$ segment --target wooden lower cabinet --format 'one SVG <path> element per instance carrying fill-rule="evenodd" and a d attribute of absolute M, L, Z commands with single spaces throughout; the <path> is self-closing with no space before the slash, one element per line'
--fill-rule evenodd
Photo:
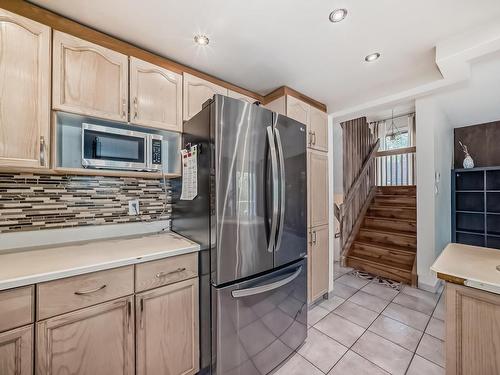
<path fill-rule="evenodd" d="M 24 327 L 0 333 L 0 375 L 31 375 L 33 372 L 33 325 L 29 325 Z"/>
<path fill-rule="evenodd" d="M 199 369 L 198 289 L 198 279 L 194 278 L 142 293 L 136 295 L 137 353 L 137 375 L 181 375 L 196 374 Z"/>
<path fill-rule="evenodd" d="M 308 270 L 308 288 L 309 302 L 313 302 L 321 297 L 328 292 L 329 284 L 329 225 L 314 227 L 310 228 L 309 233 L 308 260 L 309 269 Z"/>
<path fill-rule="evenodd" d="M 500 295 L 491 293 L 468 287 L 447 283 L 446 292 L 446 375 L 495 375 L 500 374 Z"/>
<path fill-rule="evenodd" d="M 134 318 L 133 297 L 130 296 L 48 319 L 37 323 L 36 375 L 68 374 L 77 375 L 134 375 Z"/>

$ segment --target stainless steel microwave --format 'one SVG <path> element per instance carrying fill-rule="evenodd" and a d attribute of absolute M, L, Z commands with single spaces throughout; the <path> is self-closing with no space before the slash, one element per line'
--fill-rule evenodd
<path fill-rule="evenodd" d="M 114 169 L 140 171 L 158 171 L 162 170 L 162 143 L 163 137 L 160 135 L 122 129 L 105 126 L 83 123 L 82 126 L 82 167 L 87 168 Z"/>

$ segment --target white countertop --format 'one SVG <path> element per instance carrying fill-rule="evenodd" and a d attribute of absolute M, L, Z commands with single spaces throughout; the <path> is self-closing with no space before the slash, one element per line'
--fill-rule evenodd
<path fill-rule="evenodd" d="M 454 278 L 462 279 L 464 285 L 484 290 L 498 294 L 500 294 L 500 271 L 496 269 L 500 264 L 500 250 L 492 249 L 481 247 L 450 243 L 443 251 L 432 266 L 431 270 L 446 276 L 450 276 Z"/>
<path fill-rule="evenodd" d="M 48 247 L 37 249 L 0 254 L 0 290 L 6 289 L 82 274 L 174 256 L 199 251 L 199 245 L 173 232 L 164 232 L 137 236 L 89 241 L 82 243 Z"/>

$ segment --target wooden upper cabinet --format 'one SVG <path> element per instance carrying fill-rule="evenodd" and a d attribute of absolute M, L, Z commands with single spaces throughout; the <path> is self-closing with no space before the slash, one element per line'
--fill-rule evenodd
<path fill-rule="evenodd" d="M 232 90 L 228 90 L 228 96 L 232 98 L 241 100 L 247 102 L 251 104 L 255 103 L 258 100 L 254 98 L 237 92 Z"/>
<path fill-rule="evenodd" d="M 33 371 L 33 324 L 22 328 L 0 333 L 0 375 L 32 375 Z"/>
<path fill-rule="evenodd" d="M 315 301 L 328 292 L 329 284 L 329 225 L 323 225 L 325 226 L 314 227 L 309 230 L 309 245 L 308 249 L 309 267 L 309 302 Z"/>
<path fill-rule="evenodd" d="M 54 30 L 53 41 L 53 109 L 119 121 L 128 121 L 128 57 L 122 54 L 61 32 Z"/>
<path fill-rule="evenodd" d="M 49 167 L 50 91 L 50 44 L 51 28 L 10 12 L 0 9 L 0 39 L 1 43 L 0 52 L 0 166 L 13 167 L 44 168 Z"/>
<path fill-rule="evenodd" d="M 187 375 L 196 374 L 199 368 L 198 289 L 198 277 L 136 295 L 137 353 L 137 375 L 155 375 L 159 374 L 178 375 Z"/>
<path fill-rule="evenodd" d="M 309 135 L 309 139 L 308 144 L 311 148 L 322 151 L 328 151 L 328 117 L 326 113 L 316 108 L 312 107 L 310 109 L 310 121 L 308 133 Z"/>
<path fill-rule="evenodd" d="M 187 121 L 202 110 L 203 103 L 212 98 L 215 94 L 228 95 L 228 89 L 211 82 L 205 80 L 187 73 L 184 73 L 183 86 L 183 119 Z"/>
<path fill-rule="evenodd" d="M 286 96 L 282 96 L 264 105 L 265 108 L 282 115 L 286 116 Z"/>
<path fill-rule="evenodd" d="M 140 125 L 153 127 L 165 130 L 182 132 L 182 75 L 173 72 L 145 61 L 132 57 L 130 59 L 130 122 Z"/>
<path fill-rule="evenodd" d="M 311 106 L 296 98 L 289 95 L 287 95 L 286 100 L 286 114 L 287 116 L 308 126 L 309 126 L 310 122 L 310 112 Z"/>
<path fill-rule="evenodd" d="M 36 375 L 64 374 L 83 375 L 131 375 L 135 374 L 134 357 L 134 320 L 133 297 L 126 297 L 59 316 L 37 323 Z"/>
<path fill-rule="evenodd" d="M 328 187 L 329 183 L 328 176 L 328 154 L 314 150 L 309 149 L 308 153 L 308 226 L 311 227 L 329 224 L 329 191 Z"/>

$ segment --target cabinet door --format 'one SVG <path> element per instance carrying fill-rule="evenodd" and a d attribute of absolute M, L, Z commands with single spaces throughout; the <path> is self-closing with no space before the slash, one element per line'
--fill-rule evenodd
<path fill-rule="evenodd" d="M 1 43 L 0 52 L 0 166 L 38 168 L 48 168 L 48 151 L 50 115 L 50 42 L 51 28 L 4 10 L 0 9 L 0 39 Z"/>
<path fill-rule="evenodd" d="M 328 151 L 328 117 L 326 113 L 316 108 L 311 107 L 310 114 L 309 139 L 308 145 L 312 148 L 317 150 L 324 151 Z"/>
<path fill-rule="evenodd" d="M 249 103 L 252 104 L 259 100 L 254 98 L 237 92 L 232 90 L 228 90 L 228 96 L 232 98 L 238 99 Z"/>
<path fill-rule="evenodd" d="M 136 295 L 137 323 L 137 375 L 155 375 L 159 374 L 180 375 L 196 374 L 199 369 L 199 351 L 198 278 L 195 278 Z"/>
<path fill-rule="evenodd" d="M 31 375 L 33 371 L 33 325 L 28 326 L 5 332 L 0 334 L 0 375 Z"/>
<path fill-rule="evenodd" d="M 53 109 L 120 121 L 128 121 L 128 56 L 58 31 L 54 31 L 53 40 Z"/>
<path fill-rule="evenodd" d="M 309 227 L 329 224 L 329 210 L 328 167 L 328 154 L 321 152 L 309 149 L 308 154 L 308 217 Z"/>
<path fill-rule="evenodd" d="M 309 265 L 309 302 L 313 302 L 328 292 L 329 282 L 329 227 L 327 224 L 326 226 L 314 227 L 309 230 L 309 247 L 308 251 Z"/>
<path fill-rule="evenodd" d="M 264 105 L 265 108 L 282 115 L 286 116 L 286 97 L 282 96 Z"/>
<path fill-rule="evenodd" d="M 286 115 L 291 118 L 296 120 L 308 126 L 310 122 L 310 104 L 305 103 L 298 99 L 287 94 L 286 101 Z"/>
<path fill-rule="evenodd" d="M 127 297 L 62 315 L 37 323 L 37 342 L 36 363 L 37 375 L 62 374 L 85 375 L 134 375 L 134 322 L 133 297 Z"/>
<path fill-rule="evenodd" d="M 445 320 L 446 326 L 446 374 L 453 375 L 500 374 L 500 296 L 495 294 L 468 287 L 447 283 L 446 288 L 446 316 Z"/>
<path fill-rule="evenodd" d="M 214 94 L 228 95 L 228 90 L 223 87 L 184 72 L 183 87 L 184 85 L 183 94 L 183 118 L 187 121 L 195 115 L 202 109 L 202 105 L 208 100 L 212 98 Z"/>
<path fill-rule="evenodd" d="M 154 127 L 161 129 L 182 132 L 182 75 L 172 72 L 168 70 L 139 59 L 132 57 L 130 59 L 130 101 L 131 105 L 130 114 L 130 121 L 135 124 Z"/>

